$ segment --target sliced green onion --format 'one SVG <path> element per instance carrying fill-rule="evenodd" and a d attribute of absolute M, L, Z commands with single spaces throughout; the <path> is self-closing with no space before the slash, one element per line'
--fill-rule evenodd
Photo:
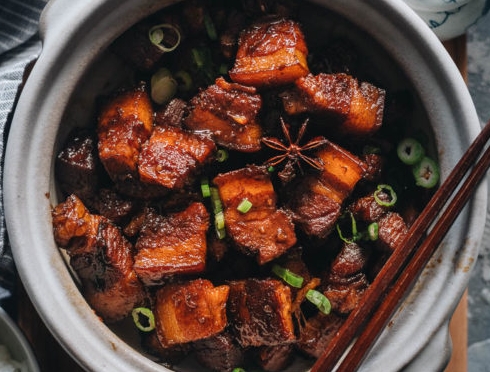
<path fill-rule="evenodd" d="M 218 230 L 220 230 L 224 229 L 225 225 L 225 220 L 223 211 L 221 211 L 215 214 L 215 225 Z"/>
<path fill-rule="evenodd" d="M 253 204 L 247 198 L 243 198 L 237 207 L 237 210 L 242 213 L 247 213 L 251 209 Z"/>
<path fill-rule="evenodd" d="M 374 223 L 369 224 L 367 230 L 367 235 L 369 239 L 369 240 L 374 241 L 378 240 L 379 236 L 379 224 L 376 222 L 372 222 Z"/>
<path fill-rule="evenodd" d="M 201 181 L 201 192 L 203 197 L 206 198 L 211 196 L 211 194 L 209 182 L 207 178 L 203 178 Z"/>
<path fill-rule="evenodd" d="M 181 40 L 181 35 L 179 30 L 174 26 L 170 24 L 162 24 L 156 25 L 150 28 L 148 35 L 150 42 L 164 52 L 171 52 L 176 49 L 179 45 Z M 176 40 L 171 42 L 174 43 L 168 47 L 162 44 L 166 39 L 165 30 L 170 30 L 176 35 Z"/>
<path fill-rule="evenodd" d="M 211 17 L 206 11 L 204 14 L 204 23 L 208 37 L 212 40 L 214 41 L 218 38 L 215 26 Z"/>
<path fill-rule="evenodd" d="M 148 332 L 152 331 L 155 327 L 155 320 L 154 315 L 151 309 L 144 307 L 140 307 L 132 309 L 132 317 L 135 324 L 138 329 L 144 332 Z"/>
<path fill-rule="evenodd" d="M 416 164 L 421 161 L 425 154 L 425 150 L 420 142 L 413 138 L 405 138 L 398 144 L 397 149 L 397 154 L 399 158 L 403 163 L 408 165 L 412 165 Z"/>
<path fill-rule="evenodd" d="M 331 309 L 331 304 L 327 297 L 325 295 L 318 291 L 313 289 L 309 289 L 306 294 L 306 298 L 313 304 L 323 313 L 327 315 L 330 313 Z"/>
<path fill-rule="evenodd" d="M 234 372 L 246 372 L 246 370 L 242 368 L 238 367 L 236 368 L 235 368 L 231 371 Z"/>
<path fill-rule="evenodd" d="M 219 149 L 216 154 L 216 160 L 219 162 L 223 162 L 227 160 L 229 155 L 227 151 L 228 150 L 223 149 Z"/>
<path fill-rule="evenodd" d="M 297 288 L 301 288 L 303 284 L 304 278 L 294 273 L 288 269 L 280 266 L 276 264 L 274 264 L 272 268 L 272 272 L 283 280 L 287 283 L 293 287 Z"/>
<path fill-rule="evenodd" d="M 221 200 L 219 196 L 219 192 L 217 188 L 215 187 L 210 187 L 210 194 L 213 211 L 215 214 L 223 210 Z"/>
<path fill-rule="evenodd" d="M 349 213 L 351 220 L 351 228 L 352 238 L 348 238 L 344 236 L 338 223 L 336 226 L 340 239 L 343 241 L 347 243 L 352 243 L 358 240 L 362 236 L 358 233 L 357 228 L 357 224 L 355 219 L 352 213 Z"/>
<path fill-rule="evenodd" d="M 275 167 L 273 166 L 268 166 L 267 170 L 269 173 L 273 173 L 275 171 Z"/>
<path fill-rule="evenodd" d="M 379 185 L 378 185 L 376 190 L 373 195 L 375 200 L 379 205 L 389 207 L 395 205 L 397 201 L 397 195 L 393 188 L 389 185 L 385 184 L 381 184 Z M 379 196 L 379 194 L 384 192 L 388 192 L 389 196 L 389 200 L 382 200 Z"/>
<path fill-rule="evenodd" d="M 431 188 L 437 185 L 440 175 L 439 167 L 435 161 L 428 157 L 424 157 L 420 162 L 413 167 L 412 171 L 417 185 L 426 188 Z"/>
<path fill-rule="evenodd" d="M 152 75 L 151 80 L 151 96 L 153 100 L 158 104 L 163 104 L 169 101 L 176 94 L 178 85 L 176 81 L 169 70 L 165 68 L 161 68 Z"/>

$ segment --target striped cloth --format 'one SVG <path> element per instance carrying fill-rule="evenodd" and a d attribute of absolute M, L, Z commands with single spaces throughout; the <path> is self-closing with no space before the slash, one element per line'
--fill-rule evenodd
<path fill-rule="evenodd" d="M 37 58 L 41 49 L 41 43 L 38 36 L 38 22 L 41 12 L 48 0 L 0 0 L 0 138 L 4 139 L 0 143 L 0 196 L 4 193 L 2 191 L 3 178 L 2 174 L 5 148 L 4 143 L 7 136 L 14 105 L 23 77 L 26 66 Z M 15 270 L 8 241 L 3 213 L 3 201 L 0 197 L 0 245 L 0 299 L 9 295 L 14 285 L 14 274 Z"/>

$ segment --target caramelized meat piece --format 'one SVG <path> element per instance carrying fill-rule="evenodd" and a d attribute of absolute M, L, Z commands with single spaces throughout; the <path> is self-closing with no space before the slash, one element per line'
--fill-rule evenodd
<path fill-rule="evenodd" d="M 255 360 L 262 370 L 270 372 L 279 372 L 285 370 L 289 366 L 290 366 L 294 359 L 294 354 L 295 348 L 294 344 L 284 344 L 286 345 L 268 346 L 264 346 L 259 348 L 256 353 Z"/>
<path fill-rule="evenodd" d="M 99 174 L 101 166 L 98 158 L 97 149 L 97 145 L 94 137 L 86 131 L 79 130 L 70 135 L 66 144 L 59 153 L 56 159 L 56 177 L 59 182 L 60 188 L 66 195 L 75 194 L 87 205 L 91 204 L 97 189 L 99 181 Z"/>
<path fill-rule="evenodd" d="M 350 75 L 342 73 L 332 74 L 321 73 L 317 75 L 310 74 L 297 80 L 296 85 L 297 92 L 289 92 L 282 95 L 284 108 L 288 114 L 294 115 L 306 112 L 338 118 L 341 122 L 339 130 L 347 134 L 364 135 L 376 132 L 382 125 L 385 97 L 385 91 L 367 82 L 360 82 Z"/>
<path fill-rule="evenodd" d="M 133 268 L 132 246 L 124 237 L 119 228 L 104 217 L 90 214 L 78 198 L 72 195 L 53 209 L 52 213 L 55 241 L 61 247 L 67 250 L 70 257 L 70 263 L 82 281 L 82 290 L 88 302 L 97 313 L 107 322 L 114 322 L 122 319 L 128 315 L 134 307 L 143 303 L 146 293 Z"/>
<path fill-rule="evenodd" d="M 209 139 L 172 126 L 166 126 L 164 127 L 156 127 L 148 141 L 143 144 L 139 155 L 138 164 L 139 177 L 142 182 L 150 184 L 157 184 L 170 189 L 180 188 L 191 181 L 191 175 L 210 158 L 215 149 L 214 142 Z"/>
<path fill-rule="evenodd" d="M 377 244 L 383 249 L 391 252 L 400 247 L 402 242 L 406 237 L 408 233 L 408 228 L 403 219 L 398 213 L 390 212 L 387 214 L 378 221 L 379 227 Z"/>
<path fill-rule="evenodd" d="M 155 126 L 168 126 L 181 127 L 184 116 L 187 114 L 188 109 L 187 102 L 181 99 L 174 98 L 166 105 L 155 112 Z"/>
<path fill-rule="evenodd" d="M 263 167 L 251 166 L 215 176 L 214 183 L 218 186 L 219 194 L 223 204 L 227 232 L 240 249 L 251 255 L 255 255 L 259 264 L 264 264 L 283 254 L 296 243 L 296 237 L 292 220 L 288 214 L 282 209 L 277 209 L 276 204 L 277 197 L 268 173 Z M 247 213 L 240 212 L 237 208 L 245 198 L 253 205 Z"/>
<path fill-rule="evenodd" d="M 295 197 L 291 199 L 289 203 L 294 215 L 294 220 L 298 225 L 306 234 L 323 238 L 329 235 L 334 227 L 337 220 L 341 214 L 341 204 L 331 196 L 332 192 L 331 188 L 323 184 L 320 179 L 314 176 L 310 176 L 303 179 L 295 190 Z"/>
<path fill-rule="evenodd" d="M 305 325 L 300 328 L 300 334 L 297 345 L 297 348 L 307 355 L 316 358 L 320 357 L 327 346 L 346 319 L 333 313 L 326 315 L 320 312 L 307 320 Z"/>
<path fill-rule="evenodd" d="M 98 139 L 98 150 L 101 161 L 111 178 L 115 181 L 137 177 L 137 163 L 142 144 L 149 138 L 152 130 L 153 122 L 153 111 L 149 96 L 143 83 L 133 89 L 121 92 L 107 102 L 102 109 L 99 116 L 97 129 Z"/>
<path fill-rule="evenodd" d="M 358 245 L 354 243 L 345 244 L 331 265 L 329 273 L 325 279 L 326 287 L 324 291 L 325 296 L 329 299 L 333 310 L 340 314 L 348 315 L 354 309 L 367 288 L 369 284 L 366 276 L 363 271 L 367 264 L 368 257 L 365 251 Z"/>
<path fill-rule="evenodd" d="M 354 218 L 357 220 L 369 222 L 373 222 L 377 221 L 390 211 L 391 207 L 382 205 L 377 202 L 373 194 L 357 199 L 353 204 L 349 206 L 349 210 L 353 213 Z M 377 197 L 381 200 L 386 202 L 390 201 L 390 197 L 387 193 L 383 192 L 379 192 Z"/>
<path fill-rule="evenodd" d="M 193 345 L 193 349 L 195 352 L 195 356 L 199 363 L 213 371 L 226 372 L 230 372 L 235 368 L 243 364 L 245 359 L 244 350 L 236 342 L 231 334 L 225 330 L 224 332 L 208 338 L 194 342 Z"/>
<path fill-rule="evenodd" d="M 209 224 L 209 214 L 202 203 L 192 203 L 183 211 L 167 216 L 163 216 L 151 211 L 147 213 L 137 241 L 135 246 L 138 250 L 135 256 L 134 269 L 142 281 L 147 285 L 161 284 L 163 278 L 175 274 L 185 274 L 200 273 L 205 269 L 206 255 L 206 234 Z"/>
<path fill-rule="evenodd" d="M 116 223 L 120 223 L 131 216 L 135 212 L 139 209 L 140 205 L 138 202 L 133 199 L 123 197 L 113 190 L 104 188 L 100 190 L 97 196 L 96 208 L 99 214 L 107 218 Z"/>
<path fill-rule="evenodd" d="M 301 28 L 297 22 L 281 18 L 282 19 L 267 19 L 256 23 L 243 31 L 239 38 L 239 45 L 234 66 L 229 72 L 231 79 L 238 83 L 257 87 L 285 85 L 293 82 L 299 78 L 305 76 L 309 73 L 307 62 L 308 49 Z"/>
<path fill-rule="evenodd" d="M 239 344 L 244 347 L 265 345 L 270 346 L 291 343 L 295 341 L 294 329 L 291 312 L 291 295 L 290 288 L 277 280 L 269 279 L 264 280 L 251 279 L 229 282 L 230 289 L 228 309 L 230 324 Z"/>
<path fill-rule="evenodd" d="M 291 208 L 295 216 L 295 220 L 307 234 L 324 238 L 330 233 L 340 215 L 342 203 L 349 196 L 364 173 L 365 166 L 361 160 L 346 150 L 331 142 L 327 142 L 325 146 L 315 154 L 321 162 L 323 168 L 319 175 L 304 177 L 297 187 L 294 199 L 290 201 Z"/>
<path fill-rule="evenodd" d="M 190 103 L 191 107 L 189 116 L 185 120 L 185 126 L 191 130 L 209 133 L 218 144 L 227 148 L 244 152 L 254 152 L 260 150 L 261 146 L 262 129 L 258 121 L 258 115 L 262 105 L 262 99 L 256 92 L 255 88 L 227 82 L 221 77 L 216 80 L 215 84 L 210 86 L 191 99 Z"/>
<path fill-rule="evenodd" d="M 163 347 L 186 343 L 210 337 L 223 331 L 227 323 L 226 307 L 229 291 L 229 287 L 225 285 L 215 287 L 209 280 L 197 279 L 188 282 L 167 284 L 157 291 L 154 312 L 158 338 Z"/>
<path fill-rule="evenodd" d="M 158 338 L 156 331 L 153 332 L 142 334 L 142 345 L 145 350 L 150 354 L 158 358 L 158 361 L 168 368 L 172 368 L 172 366 L 182 361 L 191 351 L 191 343 L 182 344 L 178 344 L 167 347 L 163 347 Z"/>

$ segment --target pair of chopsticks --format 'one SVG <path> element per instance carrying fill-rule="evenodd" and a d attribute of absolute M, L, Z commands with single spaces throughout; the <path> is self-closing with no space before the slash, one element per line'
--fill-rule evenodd
<path fill-rule="evenodd" d="M 360 302 L 352 312 L 313 366 L 310 372 L 352 372 L 357 369 L 385 327 L 406 293 L 413 285 L 459 214 L 480 182 L 490 165 L 490 147 L 480 156 L 490 136 L 490 120 L 462 157 L 443 184 L 439 188 L 411 227 L 404 242 L 392 254 L 364 294 Z M 471 168 L 471 171 L 463 182 L 463 179 Z M 345 351 L 351 346 L 348 352 Z M 452 195 L 452 200 L 448 201 Z"/>

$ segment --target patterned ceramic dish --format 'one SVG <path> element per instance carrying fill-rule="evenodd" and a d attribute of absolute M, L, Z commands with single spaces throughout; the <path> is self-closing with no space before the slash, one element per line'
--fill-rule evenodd
<path fill-rule="evenodd" d="M 125 330 L 110 328 L 100 321 L 83 298 L 53 238 L 51 220 L 51 207 L 59 202 L 53 167 L 59 144 L 72 126 L 84 123 L 93 108 L 93 95 L 109 84 L 107 71 L 115 71 L 113 61 L 106 59 L 104 52 L 109 44 L 128 27 L 152 13 L 175 2 L 164 0 L 95 0 L 91 1 L 51 0 L 42 16 L 43 51 L 26 84 L 19 101 L 8 141 L 5 171 L 5 202 L 7 225 L 17 267 L 29 295 L 49 329 L 74 358 L 88 371 L 168 371 L 142 353 Z M 321 29 L 326 26 L 344 33 L 373 61 L 376 68 L 390 84 L 407 83 L 420 99 L 416 114 L 432 127 L 443 178 L 447 175 L 480 129 L 478 117 L 461 75 L 435 35 L 403 1 L 381 0 L 352 1 L 336 0 L 314 0 L 324 10 L 311 19 Z M 417 283 L 361 367 L 362 371 L 440 371 L 448 361 L 451 353 L 451 342 L 448 333 L 448 321 L 469 281 L 469 273 L 477 257 L 486 215 L 486 185 L 481 185 Z M 294 365 L 290 371 L 307 370 L 306 366 Z M 203 370 L 198 367 L 189 367 L 189 371 Z"/>
<path fill-rule="evenodd" d="M 461 35 L 483 15 L 489 10 L 490 4 L 489 0 L 404 0 L 424 21 L 434 32 L 441 40 L 446 40 Z"/>

